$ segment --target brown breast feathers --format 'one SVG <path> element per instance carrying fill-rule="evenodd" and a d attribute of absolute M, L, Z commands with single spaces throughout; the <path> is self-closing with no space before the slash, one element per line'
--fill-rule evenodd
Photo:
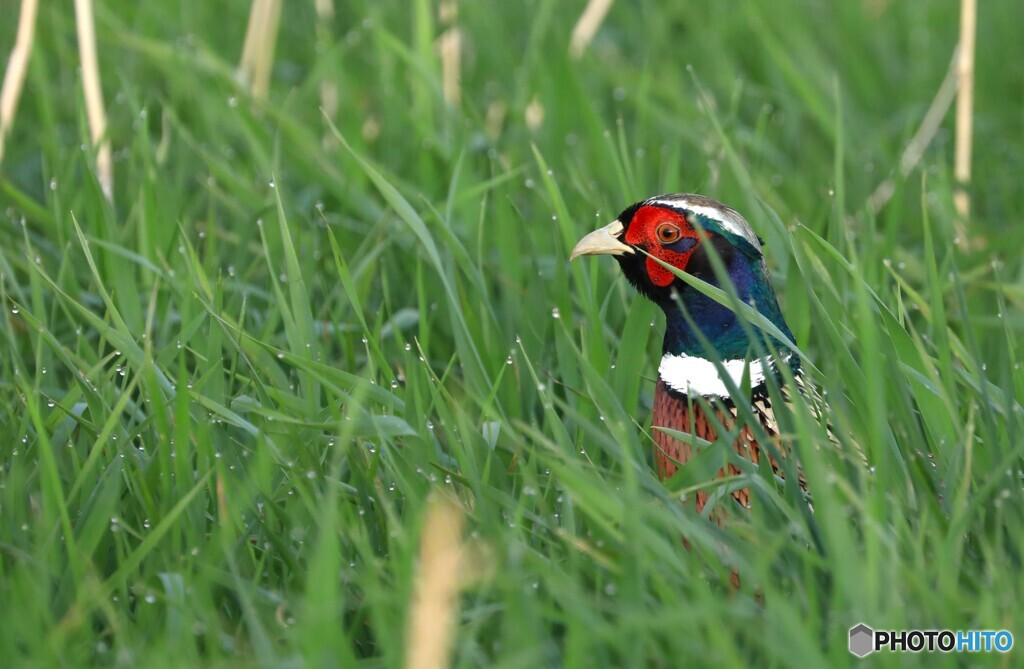
<path fill-rule="evenodd" d="M 713 443 L 717 437 L 715 423 L 710 419 L 701 403 L 669 391 L 665 383 L 659 379 L 655 394 L 652 427 L 663 427 L 690 434 Z M 675 474 L 678 469 L 693 458 L 695 446 L 672 437 L 659 430 L 653 429 L 653 434 L 656 445 L 655 459 L 659 477 L 664 480 Z M 753 432 L 748 425 L 744 425 L 733 445 L 737 453 L 757 465 L 760 461 L 762 451 Z M 778 430 L 768 397 L 759 398 L 753 404 L 753 414 L 759 419 L 766 434 L 773 439 L 778 448 Z M 712 402 L 710 406 L 719 424 L 730 432 L 736 424 L 735 407 L 719 402 Z M 745 488 L 732 492 L 732 496 L 743 508 L 750 508 L 750 490 Z M 741 474 L 741 470 L 732 464 L 728 464 L 717 472 L 719 478 Z M 696 505 L 698 512 L 702 512 L 710 495 L 705 491 L 697 491 L 696 496 Z M 767 456 L 775 474 L 781 477 L 785 476 L 777 461 L 765 450 Z M 715 518 L 721 518 L 716 511 Z"/>

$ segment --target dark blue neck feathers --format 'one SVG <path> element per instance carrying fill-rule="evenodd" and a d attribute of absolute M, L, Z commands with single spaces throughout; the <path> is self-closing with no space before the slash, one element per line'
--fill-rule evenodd
<path fill-rule="evenodd" d="M 748 328 L 759 340 L 759 346 L 754 346 L 736 315 L 732 310 L 677 279 L 674 283 L 678 299 L 659 299 L 659 304 L 665 313 L 667 322 L 663 348 L 664 353 L 709 357 L 698 337 L 680 309 L 680 303 L 688 312 L 693 322 L 713 346 L 718 357 L 723 360 L 741 359 L 762 349 L 784 351 L 785 347 L 777 341 L 766 342 L 766 335 L 753 325 Z M 725 254 L 720 252 L 739 300 L 752 305 L 792 341 L 793 337 L 781 314 L 764 260 L 759 257 L 752 257 L 740 252 L 730 252 L 716 244 Z M 702 258 L 695 255 L 686 269 L 689 273 L 715 286 L 721 286 L 706 257 Z"/>

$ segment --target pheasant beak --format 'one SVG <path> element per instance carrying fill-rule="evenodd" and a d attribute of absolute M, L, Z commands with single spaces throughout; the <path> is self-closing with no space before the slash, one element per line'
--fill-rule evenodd
<path fill-rule="evenodd" d="M 616 220 L 611 223 L 584 236 L 573 249 L 570 255 L 570 261 L 582 255 L 599 255 L 603 254 L 618 255 L 635 252 L 633 248 L 624 243 L 619 239 L 624 229 L 620 221 Z"/>

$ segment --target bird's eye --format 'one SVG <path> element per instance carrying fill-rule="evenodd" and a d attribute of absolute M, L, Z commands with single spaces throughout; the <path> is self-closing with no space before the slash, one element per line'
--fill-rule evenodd
<path fill-rule="evenodd" d="M 676 242 L 681 236 L 681 231 L 676 225 L 669 223 L 663 223 L 657 227 L 656 234 L 659 241 L 664 245 Z"/>

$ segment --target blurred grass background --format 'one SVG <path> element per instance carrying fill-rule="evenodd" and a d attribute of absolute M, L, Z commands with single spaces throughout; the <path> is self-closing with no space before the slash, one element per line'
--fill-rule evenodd
<path fill-rule="evenodd" d="M 113 161 L 112 200 L 100 189 L 82 95 L 74 13 L 66 5 L 43 3 L 25 89 L 0 167 L 0 651 L 4 666 L 403 666 L 414 602 L 422 598 L 420 538 L 430 498 L 453 497 L 447 536 L 463 537 L 451 664 L 455 666 L 848 667 L 847 629 L 861 620 L 876 628 L 1003 628 L 1021 634 L 1024 455 L 1021 369 L 1024 109 L 1024 5 L 1013 0 L 982 2 L 978 24 L 971 217 L 959 227 L 953 205 L 952 114 L 908 175 L 899 160 L 945 78 L 958 36 L 957 3 L 777 0 L 616 3 L 580 60 L 569 58 L 569 39 L 584 2 L 465 3 L 442 21 L 436 3 L 338 2 L 333 17 L 318 17 L 313 3 L 286 4 L 265 97 L 236 76 L 250 9 L 248 2 L 106 2 L 96 5 L 97 46 Z M 650 471 L 649 416 L 662 316 L 632 293 L 611 261 L 566 262 L 575 239 L 640 198 L 670 191 L 704 192 L 741 210 L 764 239 L 785 315 L 830 401 L 841 450 L 831 449 L 805 410 L 781 413 L 814 495 L 814 515 L 755 469 L 732 482 L 708 481 L 724 454 L 665 486 Z M 750 485 L 756 506 L 726 532 L 683 511 L 678 499 L 700 486 Z M 875 655 L 871 666 L 1017 666 L 1017 650 L 1007 656 Z M 437 39 L 455 25 L 461 38 L 460 100 L 446 100 Z M 889 178 L 893 197 L 876 212 L 867 199 Z M 13 2 L 0 29 L 2 49 L 14 43 Z M 730 565 L 744 574 L 741 592 L 728 592 Z"/>

